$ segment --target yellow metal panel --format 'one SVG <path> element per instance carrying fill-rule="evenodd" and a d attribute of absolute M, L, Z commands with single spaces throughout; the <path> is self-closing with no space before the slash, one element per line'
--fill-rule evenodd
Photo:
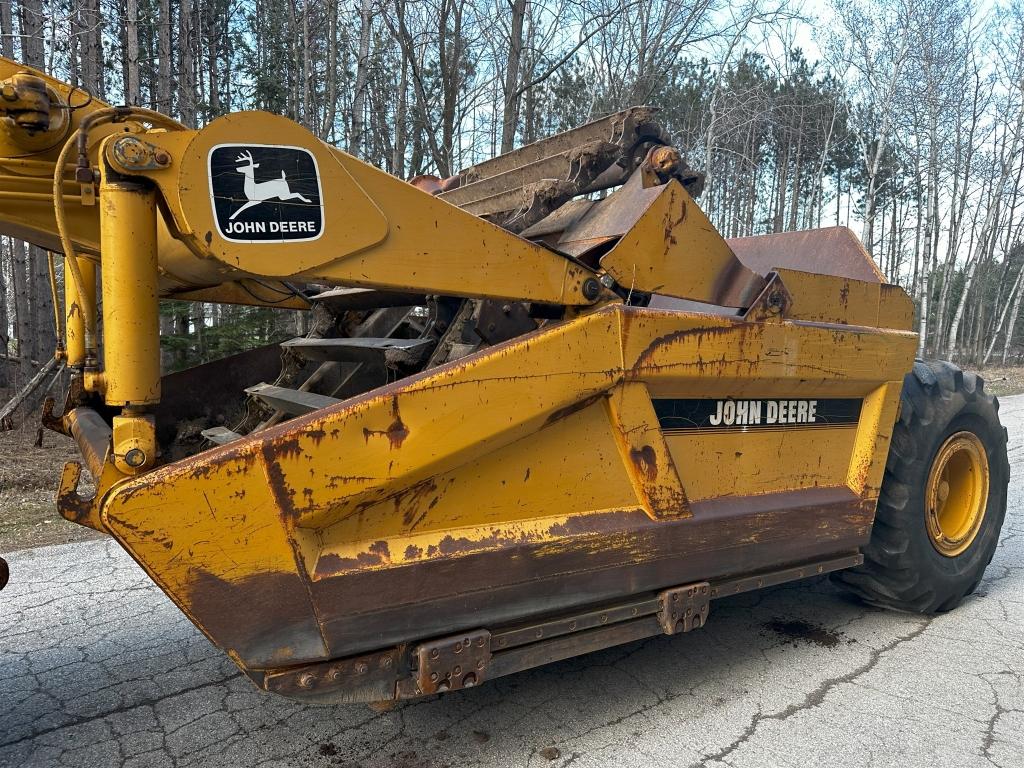
<path fill-rule="evenodd" d="M 640 505 L 620 456 L 614 431 L 599 401 L 552 421 L 535 433 L 419 483 L 394 496 L 350 513 L 348 507 L 331 511 L 340 520 L 318 531 L 323 545 L 314 573 L 316 579 L 356 569 L 387 567 L 441 557 L 461 556 L 495 547 L 535 541 L 554 543 L 578 533 L 587 514 L 609 509 L 634 510 Z"/>
<path fill-rule="evenodd" d="M 316 527 L 382 500 L 465 462 L 470 457 L 487 453 L 531 433 L 581 402 L 609 390 L 621 376 L 621 357 L 613 308 L 506 343 L 487 353 L 475 355 L 403 382 L 401 387 L 377 389 L 339 409 L 329 409 L 262 434 L 269 440 L 288 431 L 292 436 L 288 445 L 268 456 L 268 470 L 275 486 L 294 489 L 281 499 L 282 506 L 305 527 Z M 304 424 L 300 431 L 293 430 L 296 423 Z"/>
<path fill-rule="evenodd" d="M 682 517 L 691 515 L 686 492 L 681 484 L 672 454 L 660 429 L 647 386 L 638 382 L 625 382 L 614 390 L 606 400 L 609 418 L 619 442 L 621 461 L 625 464 L 638 497 L 642 501 L 645 512 L 653 518 Z"/>
<path fill-rule="evenodd" d="M 875 389 L 864 399 L 854 452 L 851 458 L 847 480 L 848 486 L 856 493 L 869 498 L 877 498 L 883 477 L 893 427 L 896 421 L 902 387 L 902 378 L 882 385 Z"/>
<path fill-rule="evenodd" d="M 624 312 L 623 351 L 626 379 L 646 382 L 653 395 L 762 397 L 777 396 L 798 397 L 806 393 L 832 397 L 863 396 L 881 380 L 897 380 L 911 367 L 916 346 L 916 333 L 798 322 L 748 323 L 736 318 L 626 308 Z"/>
<path fill-rule="evenodd" d="M 856 432 L 853 428 L 828 429 L 819 427 L 809 428 L 788 427 L 775 430 L 718 432 L 709 430 L 693 434 L 666 436 L 667 441 L 690 499 L 694 502 L 730 496 L 742 496 L 816 487 L 836 487 L 844 484 L 849 468 Z"/>
<path fill-rule="evenodd" d="M 792 305 L 786 314 L 788 318 L 825 323 L 833 323 L 860 326 L 876 326 L 878 321 L 878 309 L 881 284 L 838 277 L 819 275 L 791 270 L 778 270 L 778 274 L 792 299 Z"/>
<path fill-rule="evenodd" d="M 412 287 L 421 292 L 513 299 L 522 298 L 551 303 L 590 304 L 594 298 L 584 298 L 583 282 L 594 273 L 536 244 L 523 239 L 328 146 L 288 119 L 270 114 L 246 112 L 220 118 L 198 132 L 148 133 L 145 140 L 166 150 L 174 160 L 167 169 L 137 171 L 156 181 L 168 205 L 174 226 L 196 256 L 218 266 L 219 278 L 206 284 L 250 275 L 336 283 L 364 287 Z M 216 228 L 210 201 L 208 154 L 219 144 L 283 145 L 305 148 L 315 156 L 320 171 L 324 214 L 323 236 L 311 241 L 247 243 L 224 240 Z M 194 258 L 176 250 L 160 263 L 172 275 L 181 277 L 195 271 Z"/>
<path fill-rule="evenodd" d="M 673 530 L 693 522 L 701 532 L 689 545 L 695 556 L 758 542 L 763 525 L 774 531 L 762 544 L 782 548 L 779 505 L 810 525 L 840 502 L 842 519 L 820 518 L 813 546 L 827 549 L 829 536 L 864 537 L 874 479 L 882 470 L 898 389 L 878 382 L 896 382 L 913 359 L 914 334 L 802 322 L 748 323 L 742 319 L 610 305 L 584 315 L 131 480 L 115 488 L 104 508 L 104 523 L 201 625 L 248 668 L 263 668 L 328 654 L 323 638 L 350 646 L 348 607 L 374 572 L 394 587 L 425 567 L 455 570 L 500 552 L 507 567 L 588 569 L 588 563 L 655 565 L 660 530 Z M 799 428 L 792 431 L 674 435 L 665 440 L 665 457 L 658 454 L 659 429 L 643 390 L 657 397 L 861 397 L 865 419 L 857 428 Z M 661 515 L 654 487 L 628 456 L 647 444 L 654 450 L 658 476 L 676 471 L 694 515 Z M 728 518 L 731 503 L 756 512 L 761 497 L 766 517 Z M 859 458 L 871 461 L 859 501 L 853 489 Z M 402 604 L 373 608 L 402 611 Z"/>
<path fill-rule="evenodd" d="M 102 512 L 103 523 L 186 613 L 193 616 L 196 609 L 208 617 L 221 615 L 220 623 L 208 618 L 202 628 L 228 651 L 272 664 L 322 656 L 326 652 L 316 623 L 308 618 L 312 608 L 304 583 L 296 570 L 296 555 L 271 490 L 253 471 L 260 461 L 259 442 L 250 442 L 244 450 L 231 452 L 231 459 L 215 466 L 184 462 L 161 469 L 114 489 Z M 247 648 L 236 647 L 229 639 L 260 623 L 262 616 L 273 615 L 279 633 L 264 633 L 267 638 L 287 637 L 289 642 L 276 644 L 271 640 Z M 233 604 L 239 593 L 232 588 L 246 590 L 247 605 Z"/>
<path fill-rule="evenodd" d="M 879 327 L 913 331 L 914 311 L 913 302 L 903 289 L 897 285 L 883 284 L 880 289 L 880 296 L 878 322 Z"/>
<path fill-rule="evenodd" d="M 632 227 L 601 261 L 601 265 L 625 288 L 729 306 L 746 306 L 763 284 L 763 280 L 741 264 L 724 240 L 680 183 L 670 179 Z M 638 173 L 627 183 L 640 183 Z"/>

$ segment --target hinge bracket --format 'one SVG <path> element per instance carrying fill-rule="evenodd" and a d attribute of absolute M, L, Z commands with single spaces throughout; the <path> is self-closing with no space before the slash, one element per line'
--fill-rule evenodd
<path fill-rule="evenodd" d="M 418 665 L 417 680 L 420 693 L 427 694 L 472 687 L 483 681 L 491 656 L 491 633 L 481 629 L 422 643 L 414 649 Z"/>
<path fill-rule="evenodd" d="M 664 633 L 669 635 L 686 632 L 702 627 L 706 623 L 709 611 L 710 587 L 708 581 L 668 589 L 659 593 L 659 607 L 657 616 Z"/>

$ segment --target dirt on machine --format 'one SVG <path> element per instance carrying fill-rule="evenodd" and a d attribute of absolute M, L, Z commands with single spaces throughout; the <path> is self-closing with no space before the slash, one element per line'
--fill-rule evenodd
<path fill-rule="evenodd" d="M 289 119 L 260 112 L 231 113 L 196 131 L 149 109 L 108 106 L 64 83 L 5 59 L 0 62 L 0 232 L 32 242 L 64 260 L 61 339 L 53 364 L 72 372 L 68 392 L 42 409 L 44 426 L 74 438 L 82 454 L 56 482 L 59 515 L 112 536 L 193 622 L 263 690 L 314 702 L 389 702 L 475 686 L 497 677 L 640 638 L 693 631 L 714 620 L 713 602 L 727 596 L 827 573 L 870 603 L 926 613 L 951 610 L 975 590 L 995 549 L 1007 502 L 1006 434 L 981 379 L 945 362 L 915 360 L 914 305 L 901 287 L 888 282 L 850 230 L 837 228 L 725 240 L 695 202 L 704 184 L 647 106 L 630 108 L 463 170 L 453 178 L 398 179 L 319 140 Z M 308 335 L 174 373 L 161 373 L 158 312 L 160 299 L 242 304 L 309 312 Z M 95 491 L 79 490 L 84 467 Z"/>

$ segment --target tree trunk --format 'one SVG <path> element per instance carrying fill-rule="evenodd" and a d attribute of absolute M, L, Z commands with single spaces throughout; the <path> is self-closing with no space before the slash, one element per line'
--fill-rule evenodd
<path fill-rule="evenodd" d="M 14 58 L 14 33 L 11 0 L 0 0 L 0 51 L 2 55 L 8 58 Z"/>
<path fill-rule="evenodd" d="M 351 126 L 348 145 L 348 152 L 355 156 L 360 156 L 364 139 L 365 125 L 366 91 L 368 78 L 369 56 L 369 49 L 372 26 L 372 0 L 361 0 L 360 11 L 360 31 L 355 86 L 352 111 Z"/>
<path fill-rule="evenodd" d="M 157 24 L 157 49 L 158 61 L 155 108 L 168 114 L 173 114 L 172 93 L 171 28 L 172 20 L 170 0 L 159 0 L 159 14 Z"/>
<path fill-rule="evenodd" d="M 54 317 L 52 295 L 49 278 L 48 257 L 44 250 L 36 246 L 29 246 L 29 267 L 31 278 L 32 317 L 34 334 L 33 345 L 34 358 L 40 362 L 53 356 L 55 340 Z"/>
<path fill-rule="evenodd" d="M 32 356 L 34 349 L 34 341 L 32 337 L 30 290 L 27 248 L 25 243 L 15 240 L 8 240 L 12 251 L 12 280 L 15 297 L 16 320 L 15 325 L 16 341 L 20 376 L 22 382 L 27 382 L 31 377 L 33 369 Z"/>
<path fill-rule="evenodd" d="M 41 0 L 23 0 L 19 5 L 21 26 L 21 55 L 25 64 L 38 68 L 45 68 L 45 58 L 43 34 L 43 12 Z M 87 87 L 91 87 L 91 83 L 86 83 Z"/>
<path fill-rule="evenodd" d="M 180 74 L 179 89 L 179 111 L 182 122 L 191 127 L 196 125 L 197 112 L 196 99 L 196 76 L 195 72 L 196 50 L 194 43 L 193 9 L 192 0 L 181 0 L 179 15 L 179 70 Z"/>
<path fill-rule="evenodd" d="M 124 53 L 125 65 L 125 102 L 130 105 L 139 105 L 141 101 L 139 66 L 139 38 L 138 29 L 139 15 L 138 0 L 126 0 L 124 25 L 125 33 L 125 49 Z"/>
<path fill-rule="evenodd" d="M 1024 279 L 1024 266 L 1022 266 L 1021 272 L 1018 278 L 1018 287 L 1006 329 L 1001 358 L 1002 365 L 1006 365 L 1014 334 L 1019 313 L 1024 295 L 1024 285 L 1020 285 Z"/>
<path fill-rule="evenodd" d="M 514 146 L 519 113 L 519 105 L 521 93 L 519 89 L 519 76 L 523 47 L 523 29 L 527 6 L 527 0 L 513 0 L 508 56 L 504 82 L 504 100 L 502 118 L 501 153 L 511 152 Z"/>

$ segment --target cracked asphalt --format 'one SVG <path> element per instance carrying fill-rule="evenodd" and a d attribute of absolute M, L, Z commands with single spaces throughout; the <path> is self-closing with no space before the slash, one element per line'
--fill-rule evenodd
<path fill-rule="evenodd" d="M 1000 546 L 978 593 L 952 614 L 928 617 L 875 610 L 855 602 L 821 579 L 714 602 L 708 627 L 685 635 L 655 638 L 494 681 L 474 689 L 377 712 L 363 705 L 304 706 L 258 692 L 178 611 L 119 548 L 105 540 L 27 550 L 10 554 L 11 584 L 0 595 L 0 766 L 176 767 L 331 766 L 354 768 L 469 766 L 701 766 L 738 768 L 796 766 L 1024 766 L 1024 490 L 1016 479 L 1024 466 L 1024 395 L 1002 399 L 1002 417 L 1010 432 L 1011 479 L 1009 509 Z"/>

